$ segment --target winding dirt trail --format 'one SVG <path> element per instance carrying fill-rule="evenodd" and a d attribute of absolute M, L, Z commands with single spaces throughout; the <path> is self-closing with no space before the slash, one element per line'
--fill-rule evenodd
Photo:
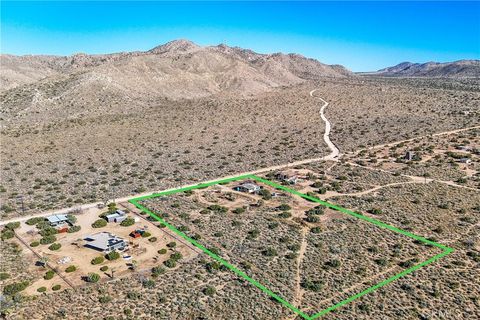
<path fill-rule="evenodd" d="M 325 116 L 324 112 L 326 108 L 329 104 L 323 99 L 319 97 L 316 97 L 312 94 L 319 89 L 315 89 L 309 92 L 310 96 L 318 99 L 324 103 L 320 110 L 320 114 L 322 119 L 325 123 L 324 141 L 327 144 L 331 151 L 331 153 L 323 158 L 325 160 L 334 160 L 338 158 L 340 154 L 340 151 L 330 139 L 331 124 L 329 120 Z"/>
<path fill-rule="evenodd" d="M 236 174 L 217 178 L 207 181 L 202 181 L 202 183 L 206 183 L 229 178 L 250 174 L 258 174 L 270 171 L 278 170 L 324 160 L 337 161 L 340 155 L 340 151 L 330 139 L 331 124 L 324 114 L 325 110 L 329 103 L 320 97 L 314 96 L 314 92 L 319 89 L 315 89 L 309 92 L 311 97 L 320 100 L 323 104 L 320 109 L 320 115 L 325 124 L 324 140 L 332 152 L 326 156 L 306 159 L 288 163 L 262 168 L 254 171 L 237 173 Z M 93 208 L 102 203 L 100 202 L 86 204 L 72 207 L 46 211 L 36 214 L 17 217 L 5 220 L 0 220 L 0 226 L 10 222 L 25 221 L 33 217 L 40 217 L 55 214 L 63 214 L 69 212 L 87 210 Z M 196 185 L 201 182 L 198 182 L 187 185 L 179 186 L 172 188 L 160 190 L 153 190 L 139 194 L 131 195 L 120 198 L 112 199 L 117 202 L 127 202 L 131 199 L 156 193 L 173 190 L 183 187 L 187 187 Z M 452 134 L 479 128 L 480 126 L 471 127 L 436 133 L 429 136 L 438 136 Z M 364 148 L 356 151 L 373 149 L 397 144 L 401 142 L 406 142 L 427 136 L 421 136 L 414 138 L 408 139 L 375 146 L 368 148 Z M 447 183 L 453 186 L 458 186 L 458 185 Z M 371 169 L 375 171 L 379 169 Z M 430 178 L 426 180 L 429 182 Z M 358 164 L 352 164 L 358 166 Z"/>

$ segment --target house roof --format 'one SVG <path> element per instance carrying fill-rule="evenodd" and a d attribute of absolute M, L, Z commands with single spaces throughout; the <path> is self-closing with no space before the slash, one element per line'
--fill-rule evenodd
<path fill-rule="evenodd" d="M 254 190 L 259 188 L 259 186 L 253 183 L 245 183 L 240 186 L 250 190 Z"/>
<path fill-rule="evenodd" d="M 58 215 L 52 215 L 45 218 L 51 223 L 56 223 L 68 221 L 68 217 L 65 215 L 62 214 Z"/>
<path fill-rule="evenodd" d="M 121 217 L 125 215 L 125 212 L 121 210 L 116 210 L 115 213 L 110 214 L 106 216 L 107 219 Z"/>
<path fill-rule="evenodd" d="M 94 247 L 102 250 L 106 250 L 115 245 L 119 243 L 125 242 L 125 240 L 115 235 L 108 232 L 101 232 L 99 233 L 87 236 L 84 240 L 88 241 L 88 246 Z"/>

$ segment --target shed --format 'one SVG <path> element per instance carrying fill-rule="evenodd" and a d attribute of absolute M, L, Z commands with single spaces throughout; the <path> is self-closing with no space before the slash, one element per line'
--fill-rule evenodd
<path fill-rule="evenodd" d="M 60 226 L 66 224 L 70 224 L 69 220 L 67 216 L 68 215 L 60 214 L 59 215 L 55 215 L 47 216 L 46 219 L 49 222 L 50 226 L 57 227 L 55 226 Z"/>
<path fill-rule="evenodd" d="M 119 223 L 126 219 L 127 216 L 125 212 L 121 210 L 116 210 L 114 213 L 110 214 L 105 217 L 108 222 L 114 222 Z"/>

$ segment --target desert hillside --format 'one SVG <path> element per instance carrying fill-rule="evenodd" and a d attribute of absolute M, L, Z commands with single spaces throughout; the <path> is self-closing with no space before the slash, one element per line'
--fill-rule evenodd
<path fill-rule="evenodd" d="M 27 91 L 26 96 L 31 96 L 38 92 L 46 99 L 54 99 L 60 95 L 72 95 L 72 85 L 76 91 L 89 87 L 93 81 L 97 87 L 107 91 L 113 88 L 120 88 L 125 91 L 125 95 L 137 97 L 159 95 L 175 99 L 200 97 L 221 92 L 231 92 L 245 95 L 258 93 L 276 87 L 301 83 L 308 79 L 317 79 L 323 77 L 344 77 L 352 74 L 342 66 L 324 64 L 297 54 L 259 54 L 250 50 L 222 45 L 202 47 L 186 40 L 176 40 L 144 52 L 134 52 L 99 55 L 76 54 L 71 56 L 23 56 L 1 55 L 2 67 L 0 75 L 0 83 L 3 90 L 12 89 L 41 80 L 38 84 L 20 89 Z M 66 87 L 52 95 L 44 93 L 40 86 L 60 82 Z"/>
<path fill-rule="evenodd" d="M 466 77 L 475 78 L 480 78 L 480 60 L 460 60 L 460 61 L 441 63 L 436 62 L 418 63 L 404 62 L 397 65 L 379 70 L 371 74 L 386 76 L 413 77 L 455 77 L 462 78 Z"/>

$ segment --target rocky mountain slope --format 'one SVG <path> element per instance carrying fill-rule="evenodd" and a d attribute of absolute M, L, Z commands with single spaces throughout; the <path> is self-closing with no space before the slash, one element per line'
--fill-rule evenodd
<path fill-rule="evenodd" d="M 480 60 L 460 60 L 460 61 L 441 63 L 436 62 L 418 63 L 404 62 L 394 66 L 382 69 L 372 73 L 367 73 L 369 74 L 385 76 L 419 77 L 473 77 L 480 78 Z"/>
<path fill-rule="evenodd" d="M 10 89 L 42 80 L 43 83 L 57 80 L 56 76 L 69 76 L 63 81 L 74 81 L 73 78 L 87 82 L 100 79 L 104 86 L 120 86 L 131 94 L 143 94 L 148 91 L 172 98 L 184 98 L 205 96 L 223 91 L 249 94 L 261 92 L 270 88 L 301 83 L 307 79 L 317 79 L 321 77 L 344 77 L 352 74 L 342 66 L 330 66 L 296 54 L 262 54 L 236 47 L 229 47 L 225 45 L 202 47 L 186 40 L 176 40 L 144 52 L 132 52 L 97 55 L 77 54 L 70 56 L 21 56 L 1 55 L 2 69 L 0 75 L 0 83 L 3 90 Z"/>

